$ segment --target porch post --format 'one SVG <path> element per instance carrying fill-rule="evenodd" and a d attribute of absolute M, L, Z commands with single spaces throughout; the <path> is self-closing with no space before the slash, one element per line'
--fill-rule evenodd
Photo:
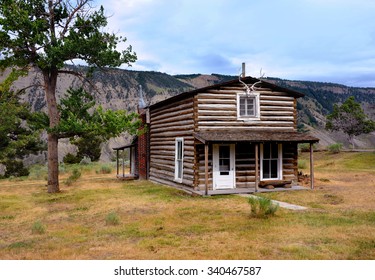
<path fill-rule="evenodd" d="M 129 150 L 129 154 L 130 152 L 129 157 L 129 174 L 132 174 L 133 173 L 132 166 L 132 162 L 133 158 L 132 157 L 133 151 L 133 147 L 131 146 Z"/>
<path fill-rule="evenodd" d="M 259 175 L 258 157 L 259 159 L 258 152 L 258 145 L 256 142 L 255 147 L 255 192 L 258 192 L 259 180 L 258 173 Z"/>
<path fill-rule="evenodd" d="M 310 188 L 313 189 L 314 189 L 314 175 L 313 158 L 313 143 L 310 143 Z"/>
<path fill-rule="evenodd" d="M 119 174 L 119 150 L 116 151 L 116 156 L 117 170 L 117 177 Z"/>
<path fill-rule="evenodd" d="M 126 150 L 123 150 L 122 165 L 122 176 L 125 177 L 125 152 L 124 151 Z"/>
<path fill-rule="evenodd" d="M 206 141 L 205 146 L 205 195 L 208 196 L 208 144 Z"/>

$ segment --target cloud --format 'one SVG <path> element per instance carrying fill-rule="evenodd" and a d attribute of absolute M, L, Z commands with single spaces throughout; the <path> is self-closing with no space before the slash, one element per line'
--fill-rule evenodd
<path fill-rule="evenodd" d="M 132 45 L 138 56 L 138 60 L 132 69 L 160 71 L 172 74 L 187 73 L 217 73 L 237 75 L 243 61 L 247 63 L 249 75 L 258 76 L 261 68 L 269 76 L 277 76 L 283 78 L 328 79 L 348 81 L 350 77 L 357 77 L 350 80 L 366 83 L 370 80 L 375 68 L 375 22 L 372 15 L 375 10 L 375 2 L 371 0 L 303 0 L 299 1 L 291 0 L 278 1 L 208 0 L 204 1 L 192 0 L 111 0 L 102 2 L 109 17 L 109 29 L 128 38 L 128 44 Z"/>

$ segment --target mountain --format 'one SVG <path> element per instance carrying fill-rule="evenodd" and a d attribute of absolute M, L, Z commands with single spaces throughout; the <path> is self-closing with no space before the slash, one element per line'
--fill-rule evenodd
<path fill-rule="evenodd" d="M 205 75 L 200 74 L 184 75 L 170 75 L 163 73 L 151 71 L 139 71 L 116 69 L 105 69 L 105 71 L 96 72 L 87 80 L 83 81 L 77 77 L 69 75 L 61 76 L 58 81 L 57 90 L 57 99 L 61 98 L 69 87 L 76 87 L 83 86 L 94 95 L 98 103 L 105 108 L 118 109 L 125 109 L 129 111 L 136 111 L 138 100 L 139 87 L 141 84 L 147 104 L 152 104 L 177 94 L 197 88 L 215 84 L 238 78 L 237 76 L 230 76 L 217 74 Z M 266 78 L 267 81 L 305 93 L 305 97 L 298 100 L 297 106 L 299 113 L 299 129 L 308 130 L 321 139 L 320 145 L 325 146 L 337 142 L 341 142 L 349 146 L 345 136 L 341 133 L 332 133 L 325 131 L 325 117 L 332 109 L 334 103 L 341 103 L 349 96 L 354 95 L 356 99 L 370 116 L 375 120 L 375 88 L 355 88 L 337 84 L 303 81 L 293 81 L 274 78 Z M 27 88 L 23 96 L 23 100 L 31 104 L 32 110 L 46 110 L 46 104 L 43 89 L 41 85 L 41 75 L 33 71 L 26 77 L 22 77 L 13 85 L 17 89 Z M 375 133 L 356 138 L 356 145 L 361 148 L 375 148 Z M 111 147 L 124 144 L 127 140 L 122 137 L 113 140 L 102 148 L 105 153 L 104 160 L 111 158 Z M 62 155 L 74 149 L 65 144 L 61 145 Z M 79 70 L 84 72 L 88 69 L 84 67 L 67 66 L 71 70 Z M 8 72 L 4 72 L 0 77 L 0 81 L 6 76 Z M 28 88 L 31 84 L 36 87 Z"/>

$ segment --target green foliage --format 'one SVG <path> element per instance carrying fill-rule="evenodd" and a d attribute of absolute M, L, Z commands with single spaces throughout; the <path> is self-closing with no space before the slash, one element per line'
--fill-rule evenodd
<path fill-rule="evenodd" d="M 27 172 L 19 160 L 30 154 L 35 154 L 46 148 L 40 139 L 40 132 L 37 128 L 37 122 L 35 119 L 35 113 L 31 113 L 28 106 L 20 102 L 18 94 L 10 91 L 6 91 L 8 86 L 5 81 L 5 83 L 0 84 L 0 162 L 7 166 L 7 170 L 6 177 L 13 176 L 25 176 Z"/>
<path fill-rule="evenodd" d="M 76 168 L 77 169 L 73 169 L 73 171 L 71 175 L 69 176 L 65 182 L 66 185 L 69 186 L 70 186 L 75 182 L 81 177 L 81 172 Z"/>
<path fill-rule="evenodd" d="M 270 199 L 261 197 L 249 197 L 248 201 L 250 205 L 251 209 L 251 214 L 253 217 L 262 218 L 266 218 L 275 214 L 279 207 L 278 205 L 273 203 Z"/>
<path fill-rule="evenodd" d="M 106 217 L 105 220 L 106 225 L 118 225 L 120 223 L 120 219 L 118 215 L 114 212 L 109 213 Z"/>
<path fill-rule="evenodd" d="M 101 67 L 106 66 L 117 67 L 124 63 L 130 64 L 136 60 L 136 55 L 132 51 L 131 45 L 121 53 L 116 50 L 117 45 L 126 41 L 126 39 L 103 31 L 103 27 L 108 24 L 102 7 L 95 11 L 90 6 L 90 1 L 78 1 L 76 5 L 72 5 L 70 1 L 54 1 L 52 10 L 48 7 L 48 0 L 25 1 L 15 0 L 1 1 L 0 10 L 0 24 L 2 28 L 0 32 L 0 49 L 2 53 L 2 59 L 1 66 L 5 67 L 12 66 L 18 66 L 23 67 L 30 64 L 35 65 L 43 71 L 62 68 L 65 61 L 76 59 L 84 59 L 90 67 Z"/>
<path fill-rule="evenodd" d="M 333 131 L 342 131 L 348 135 L 349 142 L 354 146 L 353 137 L 365 133 L 369 133 L 375 130 L 375 122 L 369 119 L 364 112 L 360 104 L 356 102 L 354 96 L 350 96 L 340 107 L 338 104 L 334 104 L 333 112 L 327 116 L 326 129 Z"/>
<path fill-rule="evenodd" d="M 61 103 L 59 106 L 61 117 L 60 123 L 51 131 L 56 134 L 61 138 L 70 137 L 70 142 L 78 147 L 78 152 L 76 158 L 69 156 L 69 159 L 73 160 L 71 163 L 79 162 L 82 158 L 87 157 L 96 162 L 100 157 L 101 150 L 100 145 L 111 138 L 116 136 L 125 131 L 131 134 L 136 134 L 141 124 L 138 114 L 134 113 L 128 113 L 123 110 L 114 111 L 110 110 L 105 110 L 100 106 L 95 109 L 95 100 L 91 95 L 81 88 L 75 90 L 71 89 L 67 91 L 67 96 L 61 99 Z"/>
<path fill-rule="evenodd" d="M 306 169 L 307 167 L 307 161 L 302 159 L 298 159 L 298 169 Z"/>
<path fill-rule="evenodd" d="M 112 168 L 111 167 L 107 165 L 102 165 L 104 166 L 101 166 L 99 170 L 98 169 L 97 173 L 102 174 L 110 174 L 112 172 Z"/>
<path fill-rule="evenodd" d="M 340 153 L 342 151 L 343 145 L 342 143 L 334 143 L 336 144 L 332 144 L 327 147 L 330 152 L 336 154 L 336 153 Z"/>
<path fill-rule="evenodd" d="M 72 74 L 80 76 L 83 74 L 63 69 L 65 62 L 77 59 L 85 61 L 90 68 L 92 74 L 94 68 L 111 67 L 117 67 L 125 63 L 129 65 L 137 60 L 131 46 L 120 52 L 116 50 L 118 44 L 126 42 L 126 38 L 110 33 L 104 32 L 107 22 L 103 7 L 95 10 L 92 4 L 92 0 L 71 1 L 67 0 L 58 1 L 40 0 L 25 1 L 19 0 L 0 1 L 0 69 L 17 68 L 27 71 L 33 68 L 40 72 L 43 78 L 47 101 L 49 122 L 48 139 L 50 143 L 48 153 L 48 164 L 50 170 L 48 180 L 48 192 L 54 193 L 59 191 L 58 180 L 58 157 L 57 146 L 59 133 L 81 132 L 80 121 L 83 119 L 76 119 L 68 113 L 67 121 L 59 125 L 60 118 L 56 102 L 56 85 L 59 74 Z M 98 118 L 108 116 L 101 111 L 104 115 L 98 114 Z M 114 114 L 119 117 L 124 114 Z"/>
<path fill-rule="evenodd" d="M 5 165 L 6 169 L 5 173 L 3 177 L 6 178 L 8 178 L 12 176 L 16 177 L 27 176 L 29 175 L 29 170 L 26 168 L 24 166 L 22 161 L 14 160 L 10 160 L 8 159 L 2 162 Z"/>
<path fill-rule="evenodd" d="M 77 156 L 70 153 L 68 153 L 68 155 L 67 153 L 63 159 L 63 162 L 66 164 L 76 164 L 80 163 L 80 162 L 82 158 L 80 158 Z"/>
<path fill-rule="evenodd" d="M 45 230 L 45 226 L 39 221 L 37 221 L 32 225 L 32 229 L 31 229 L 33 234 L 44 234 L 46 229 Z"/>

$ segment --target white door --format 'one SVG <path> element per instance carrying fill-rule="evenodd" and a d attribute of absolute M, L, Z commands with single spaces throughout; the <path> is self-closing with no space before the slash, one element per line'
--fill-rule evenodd
<path fill-rule="evenodd" d="M 235 188 L 235 144 L 214 144 L 213 147 L 213 190 L 220 189 L 231 189 Z"/>

